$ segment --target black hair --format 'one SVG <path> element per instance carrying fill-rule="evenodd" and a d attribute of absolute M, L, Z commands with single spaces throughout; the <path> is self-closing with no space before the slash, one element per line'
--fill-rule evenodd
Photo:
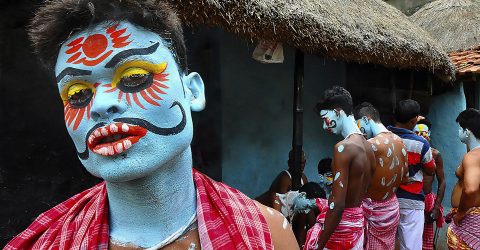
<path fill-rule="evenodd" d="M 325 90 L 321 99 L 319 100 L 314 108 L 314 110 L 318 115 L 321 110 L 330 110 L 338 108 L 342 109 L 347 115 L 351 115 L 353 108 L 353 103 L 351 95 L 347 90 L 342 87 L 338 86 L 334 86 L 330 89 Z"/>
<path fill-rule="evenodd" d="M 476 138 L 480 138 L 480 111 L 476 109 L 470 108 L 461 112 L 456 119 L 456 122 L 464 129 L 468 129 L 474 134 Z"/>
<path fill-rule="evenodd" d="M 377 122 L 381 122 L 379 113 L 377 109 L 370 103 L 368 102 L 363 102 L 355 107 L 353 112 L 356 120 L 360 119 L 365 116 L 368 117 L 370 117 L 373 121 Z"/>
<path fill-rule="evenodd" d="M 321 198 L 325 199 L 326 197 L 325 191 L 324 191 L 318 183 L 313 182 L 309 182 L 300 187 L 299 192 L 305 192 L 306 194 L 307 199 Z"/>
<path fill-rule="evenodd" d="M 424 118 L 420 120 L 416 123 L 418 124 L 422 124 L 426 125 L 429 129 L 430 130 L 432 129 L 432 125 L 430 121 L 428 119 Z"/>
<path fill-rule="evenodd" d="M 29 26 L 29 37 L 33 44 L 34 49 L 43 64 L 49 69 L 53 69 L 61 46 L 70 36 L 76 32 L 86 29 L 105 21 L 115 22 L 122 21 L 128 21 L 160 35 L 169 45 L 174 55 L 176 61 L 182 71 L 187 71 L 186 50 L 181 23 L 175 12 L 167 2 L 155 0 L 144 0 L 140 1 L 134 0 L 52 0 L 45 1 L 44 5 L 37 10 Z"/>
<path fill-rule="evenodd" d="M 331 172 L 331 168 L 332 160 L 331 158 L 325 158 L 321 160 L 320 160 L 318 164 L 317 169 L 319 174 L 324 174 L 328 172 Z"/>
<path fill-rule="evenodd" d="M 407 123 L 413 118 L 414 118 L 419 115 L 420 111 L 420 106 L 417 101 L 410 99 L 406 99 L 408 100 L 402 100 L 397 103 L 394 114 L 395 118 L 396 121 L 403 124 Z"/>

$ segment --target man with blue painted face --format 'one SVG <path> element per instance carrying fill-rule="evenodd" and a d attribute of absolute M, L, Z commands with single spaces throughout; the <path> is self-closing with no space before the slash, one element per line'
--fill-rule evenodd
<path fill-rule="evenodd" d="M 315 108 L 316 113 L 322 118 L 324 130 L 337 135 L 341 135 L 344 139 L 334 146 L 332 169 L 333 176 L 332 192 L 329 198 L 326 214 L 322 213 L 317 217 L 317 223 L 309 230 L 304 249 L 363 249 L 364 229 L 364 218 L 361 206 L 363 198 L 366 192 L 375 168 L 375 156 L 371 146 L 363 136 L 358 127 L 352 113 L 353 108 L 352 99 L 350 93 L 342 87 L 334 86 L 333 88 L 326 90 Z"/>
<path fill-rule="evenodd" d="M 470 108 L 460 113 L 455 121 L 460 124 L 459 133 L 459 139 L 471 149 L 465 154 L 461 163 L 458 167 L 455 173 L 458 179 L 454 187 L 451 198 L 453 221 L 450 225 L 447 233 L 449 249 L 480 249 L 480 113 L 477 109 Z"/>
<path fill-rule="evenodd" d="M 400 222 L 398 227 L 397 236 L 400 245 L 400 249 L 406 249 L 410 250 L 422 248 L 422 239 L 424 220 L 425 196 L 423 192 L 423 174 L 432 175 L 435 169 L 435 162 L 432 156 L 430 145 L 423 137 L 419 136 L 412 131 L 417 123 L 420 110 L 420 105 L 414 100 L 409 99 L 398 102 L 395 109 L 395 126 L 389 126 L 388 129 L 400 137 L 403 141 L 406 147 L 408 158 L 409 177 L 407 183 L 400 185 L 396 193 L 399 202 L 400 210 Z"/>
<path fill-rule="evenodd" d="M 288 222 L 282 215 L 253 201 L 237 190 L 215 181 L 192 169 L 192 157 L 190 145 L 193 134 L 191 111 L 201 111 L 205 105 L 204 85 L 199 74 L 187 71 L 186 53 L 180 21 L 170 5 L 157 1 L 111 0 L 64 0 L 48 1 L 37 11 L 30 27 L 30 37 L 42 62 L 55 71 L 57 86 L 63 103 L 66 126 L 82 163 L 89 172 L 105 181 L 73 197 L 39 216 L 27 229 L 12 240 L 4 249 L 237 249 L 294 249 L 298 247 Z"/>
<path fill-rule="evenodd" d="M 401 183 L 406 183 L 408 175 L 408 165 L 406 148 L 401 138 L 391 132 L 382 124 L 378 110 L 371 103 L 365 102 L 355 107 L 354 114 L 358 126 L 370 143 L 375 154 L 376 162 L 376 168 L 367 192 L 366 197 L 363 201 L 363 208 L 366 221 L 366 249 L 389 249 L 393 250 L 395 246 L 395 237 L 400 218 L 399 209 L 399 204 L 395 193 Z"/>

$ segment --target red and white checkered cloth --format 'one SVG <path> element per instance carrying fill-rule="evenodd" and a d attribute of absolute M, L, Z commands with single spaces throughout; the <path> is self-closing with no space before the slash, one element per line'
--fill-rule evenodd
<path fill-rule="evenodd" d="M 358 242 L 363 239 L 364 227 L 364 216 L 361 206 L 356 208 L 345 208 L 341 220 L 334 232 L 330 237 L 325 247 L 330 250 L 338 250 L 351 249 L 358 246 L 361 250 L 363 246 L 363 242 Z M 320 213 L 317 217 L 315 225 L 308 230 L 304 247 L 303 250 L 313 250 L 318 248 L 318 240 L 322 233 L 325 220 L 326 213 L 328 209 L 328 201 L 324 199 L 316 199 L 316 203 Z"/>
<path fill-rule="evenodd" d="M 399 204 L 396 196 L 394 195 L 384 201 L 374 201 L 370 199 L 363 199 L 362 206 L 366 222 L 366 249 L 370 249 L 374 250 L 378 249 L 393 250 L 395 247 L 395 236 L 400 219 L 399 208 Z"/>
<path fill-rule="evenodd" d="M 51 209 L 43 213 L 24 231 L 11 240 L 5 247 L 4 250 L 23 249 L 107 249 L 109 241 L 108 212 L 108 204 L 105 183 L 101 183 L 72 197 Z"/>
<path fill-rule="evenodd" d="M 423 241 L 422 248 L 424 250 L 433 250 L 434 244 L 433 245 L 434 237 L 434 228 L 433 223 L 425 223 L 424 225 L 423 238 L 422 236 Z M 432 191 L 431 193 L 425 195 L 425 214 L 429 214 L 433 209 L 435 204 L 436 197 L 434 193 Z M 436 223 L 436 227 L 439 228 L 443 227 L 444 221 L 443 212 L 443 208 L 441 205 L 440 209 L 440 213 L 437 218 Z"/>
<path fill-rule="evenodd" d="M 210 250 L 225 249 L 237 249 L 241 250 L 245 249 L 273 249 L 271 234 L 265 219 L 261 213 L 255 202 L 239 191 L 219 182 L 214 181 L 208 177 L 194 170 L 194 180 L 197 191 L 197 216 L 200 239 L 202 249 Z"/>
<path fill-rule="evenodd" d="M 200 238 L 202 249 L 246 249 L 250 250 L 263 249 L 273 249 L 271 234 L 265 219 L 254 202 L 242 193 L 222 183 L 216 182 L 193 169 L 193 177 L 197 191 L 197 215 Z M 9 242 L 4 250 L 23 249 L 107 249 L 109 241 L 108 212 L 108 204 L 105 183 L 103 182 L 71 198 L 42 214 L 24 231 Z"/>

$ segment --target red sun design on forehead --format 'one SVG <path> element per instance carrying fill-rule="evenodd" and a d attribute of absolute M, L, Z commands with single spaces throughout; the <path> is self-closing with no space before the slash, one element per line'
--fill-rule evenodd
<path fill-rule="evenodd" d="M 125 35 L 127 28 L 117 30 L 118 24 L 114 25 L 105 30 L 108 36 L 101 34 L 94 34 L 86 37 L 84 36 L 78 38 L 66 45 L 70 48 L 64 53 L 71 55 L 66 62 L 76 64 L 83 64 L 87 66 L 96 66 L 113 53 L 113 49 L 107 50 L 109 43 L 114 48 L 121 48 L 126 46 L 131 43 L 131 41 L 127 41 L 131 34 Z"/>

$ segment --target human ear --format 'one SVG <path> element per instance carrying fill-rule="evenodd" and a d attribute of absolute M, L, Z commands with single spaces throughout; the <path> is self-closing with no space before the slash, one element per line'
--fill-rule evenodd
<path fill-rule="evenodd" d="M 192 111 L 200 111 L 204 109 L 206 104 L 205 91 L 203 80 L 199 74 L 195 72 L 191 72 L 190 74 L 186 75 L 183 76 L 183 82 L 184 82 L 190 103 L 190 107 Z"/>

